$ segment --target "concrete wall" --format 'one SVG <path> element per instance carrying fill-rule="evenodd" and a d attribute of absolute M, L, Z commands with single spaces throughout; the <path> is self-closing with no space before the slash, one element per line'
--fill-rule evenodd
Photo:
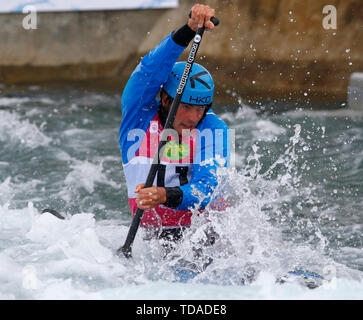
<path fill-rule="evenodd" d="M 288 98 L 309 99 L 313 101 L 346 99 L 347 89 L 351 73 L 363 71 L 363 0 L 333 0 L 327 1 L 337 8 L 337 30 L 325 30 L 322 25 L 323 16 L 322 9 L 328 3 L 324 0 L 212 0 L 207 3 L 216 8 L 221 24 L 215 32 L 206 34 L 198 54 L 199 62 L 207 67 L 214 75 L 217 89 L 217 98 L 235 97 L 240 96 L 245 99 Z M 22 26 L 23 14 L 0 14 L 0 84 L 29 84 L 80 80 L 121 89 L 135 66 L 146 53 L 171 31 L 184 23 L 188 12 L 195 1 L 181 0 L 178 9 L 88 12 L 38 13 L 38 29 L 26 31 Z"/>

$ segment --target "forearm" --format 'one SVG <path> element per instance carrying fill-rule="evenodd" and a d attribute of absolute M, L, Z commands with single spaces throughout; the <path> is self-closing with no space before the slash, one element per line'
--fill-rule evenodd
<path fill-rule="evenodd" d="M 158 46 L 153 49 L 146 55 L 135 69 L 124 89 L 122 96 L 122 111 L 124 116 L 128 112 L 136 112 L 142 108 L 149 107 L 154 101 L 159 91 L 162 84 L 165 83 L 175 63 L 179 58 L 185 48 L 175 42 L 170 35 L 161 41 Z"/>
<path fill-rule="evenodd" d="M 177 187 L 165 187 L 166 201 L 162 204 L 170 208 L 181 210 L 186 210 L 190 207 L 194 207 L 195 203 L 199 205 L 202 210 L 210 201 L 214 190 L 218 184 L 216 173 L 216 168 L 208 165 L 208 168 L 204 168 L 195 175 L 191 182 L 181 186 Z"/>
<path fill-rule="evenodd" d="M 178 29 L 172 32 L 172 38 L 174 42 L 181 46 L 186 47 L 187 47 L 190 42 L 194 37 L 196 33 L 196 32 L 191 29 L 188 25 L 189 24 L 186 24 L 184 25 Z"/>
<path fill-rule="evenodd" d="M 164 39 L 144 57 L 133 73 L 130 79 L 140 77 L 143 82 L 142 84 L 145 85 L 145 80 L 156 80 L 157 84 L 149 83 L 148 84 L 158 87 L 166 80 L 173 66 L 180 56 L 183 51 L 188 45 L 195 35 L 195 32 L 186 24 L 174 31 L 169 36 Z M 153 78 L 147 79 L 148 76 Z"/>
<path fill-rule="evenodd" d="M 211 200 L 214 192 L 218 184 L 216 169 L 214 166 L 208 166 L 208 169 L 203 167 L 203 171 L 199 171 L 199 175 L 196 175 L 189 183 L 179 187 L 183 195 L 182 199 L 176 209 L 181 210 L 186 210 L 191 207 L 195 207 L 196 204 L 199 209 L 204 209 L 208 204 Z"/>
<path fill-rule="evenodd" d="M 167 202 L 174 206 L 168 205 L 170 207 L 179 210 L 186 210 L 190 207 L 194 207 L 197 203 L 200 209 L 204 209 L 206 205 L 210 202 L 213 197 L 213 194 L 218 185 L 218 172 L 219 168 L 226 167 L 229 165 L 230 159 L 230 154 L 228 146 L 223 147 L 216 143 L 212 148 L 221 152 L 208 159 L 204 159 L 200 162 L 198 161 L 193 166 L 191 181 L 179 187 L 171 188 L 172 189 L 176 189 L 171 192 L 167 193 Z M 207 154 L 210 153 L 204 149 L 202 153 Z M 201 159 L 199 153 L 195 158 Z M 209 147 L 211 150 L 212 146 Z"/>
<path fill-rule="evenodd" d="M 162 204 L 170 208 L 177 208 L 181 203 L 183 199 L 183 193 L 180 187 L 166 187 L 162 189 L 166 190 L 165 191 L 166 201 Z"/>

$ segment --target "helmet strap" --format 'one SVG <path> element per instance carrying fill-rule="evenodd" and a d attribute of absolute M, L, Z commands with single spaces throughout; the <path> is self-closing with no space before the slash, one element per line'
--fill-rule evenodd
<path fill-rule="evenodd" d="M 164 89 L 161 89 L 160 94 L 160 101 L 158 110 L 159 118 L 163 127 L 165 126 L 166 121 L 169 111 L 165 106 L 164 107 L 162 101 L 163 99 L 163 94 L 167 95 L 167 102 L 168 102 L 172 103 L 173 99 L 168 95 Z"/>

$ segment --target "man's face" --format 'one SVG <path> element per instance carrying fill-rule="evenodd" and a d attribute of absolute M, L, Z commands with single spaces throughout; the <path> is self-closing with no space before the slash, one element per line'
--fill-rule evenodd
<path fill-rule="evenodd" d="M 180 103 L 174 122 L 173 127 L 177 131 L 179 135 L 182 135 L 182 130 L 190 130 L 194 129 L 202 118 L 205 112 L 207 106 L 192 105 L 183 103 Z M 167 95 L 164 93 L 162 97 L 162 103 L 165 108 L 170 112 L 171 102 L 167 99 Z"/>

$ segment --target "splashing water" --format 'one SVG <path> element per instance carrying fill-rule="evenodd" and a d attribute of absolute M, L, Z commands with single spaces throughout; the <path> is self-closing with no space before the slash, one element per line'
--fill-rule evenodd
<path fill-rule="evenodd" d="M 209 207 L 203 215 L 194 210 L 192 227 L 186 230 L 182 242 L 165 259 L 163 243 L 156 240 L 145 241 L 140 229 L 134 242 L 132 259 L 119 258 L 114 254 L 126 237 L 131 217 L 128 208 L 125 181 L 122 174 L 117 138 L 119 122 L 119 96 L 80 93 L 70 90 L 43 93 L 32 90 L 26 97 L 6 98 L 0 108 L 0 299 L 252 299 L 361 298 L 363 290 L 362 211 L 362 157 L 363 125 L 361 117 L 342 115 L 289 113 L 275 116 L 261 115 L 244 105 L 234 112 L 215 109 L 235 132 L 235 167 L 218 171 L 219 186 L 216 192 L 230 205 L 222 212 Z M 278 284 L 275 280 L 298 267 L 317 272 L 332 280 L 313 291 L 296 283 Z M 179 283 L 174 271 L 181 261 L 189 262 L 195 270 L 204 270 L 186 283 Z M 67 220 L 60 220 L 49 214 L 40 214 L 44 207 L 51 207 L 67 215 Z"/>
<path fill-rule="evenodd" d="M 200 216 L 195 209 L 191 229 L 186 232 L 182 245 L 176 248 L 171 260 L 166 263 L 166 267 L 182 259 L 201 264 L 196 268 L 203 271 L 205 262 L 210 260 L 214 261 L 206 270 L 193 280 L 195 282 L 237 285 L 245 284 L 255 280 L 261 272 L 266 272 L 277 279 L 292 270 L 304 268 L 317 271 L 323 274 L 327 266 L 336 269 L 339 265 L 324 254 L 328 241 L 322 234 L 317 224 L 307 219 L 303 223 L 299 220 L 295 221 L 293 209 L 285 210 L 279 209 L 281 194 L 285 194 L 286 201 L 297 196 L 312 202 L 311 193 L 295 194 L 301 178 L 297 173 L 296 168 L 298 157 L 296 151 L 297 146 L 302 147 L 306 145 L 300 135 L 302 127 L 297 123 L 294 127 L 294 135 L 289 138 L 289 144 L 283 154 L 267 168 L 263 169 L 260 159 L 263 155 L 258 153 L 259 147 L 255 144 L 251 146 L 253 153 L 248 156 L 245 169 L 239 169 L 234 168 L 220 172 L 220 184 L 216 194 L 222 193 L 227 195 L 223 198 L 231 205 L 223 212 L 215 211 L 209 208 L 207 216 Z M 294 227 L 300 229 L 295 231 L 300 233 L 314 235 L 317 241 L 298 241 L 299 235 L 285 239 L 284 234 L 284 228 L 288 231 Z M 212 229 L 217 242 L 212 246 L 205 247 L 208 235 Z M 198 250 L 204 254 L 195 259 L 195 254 Z"/>

